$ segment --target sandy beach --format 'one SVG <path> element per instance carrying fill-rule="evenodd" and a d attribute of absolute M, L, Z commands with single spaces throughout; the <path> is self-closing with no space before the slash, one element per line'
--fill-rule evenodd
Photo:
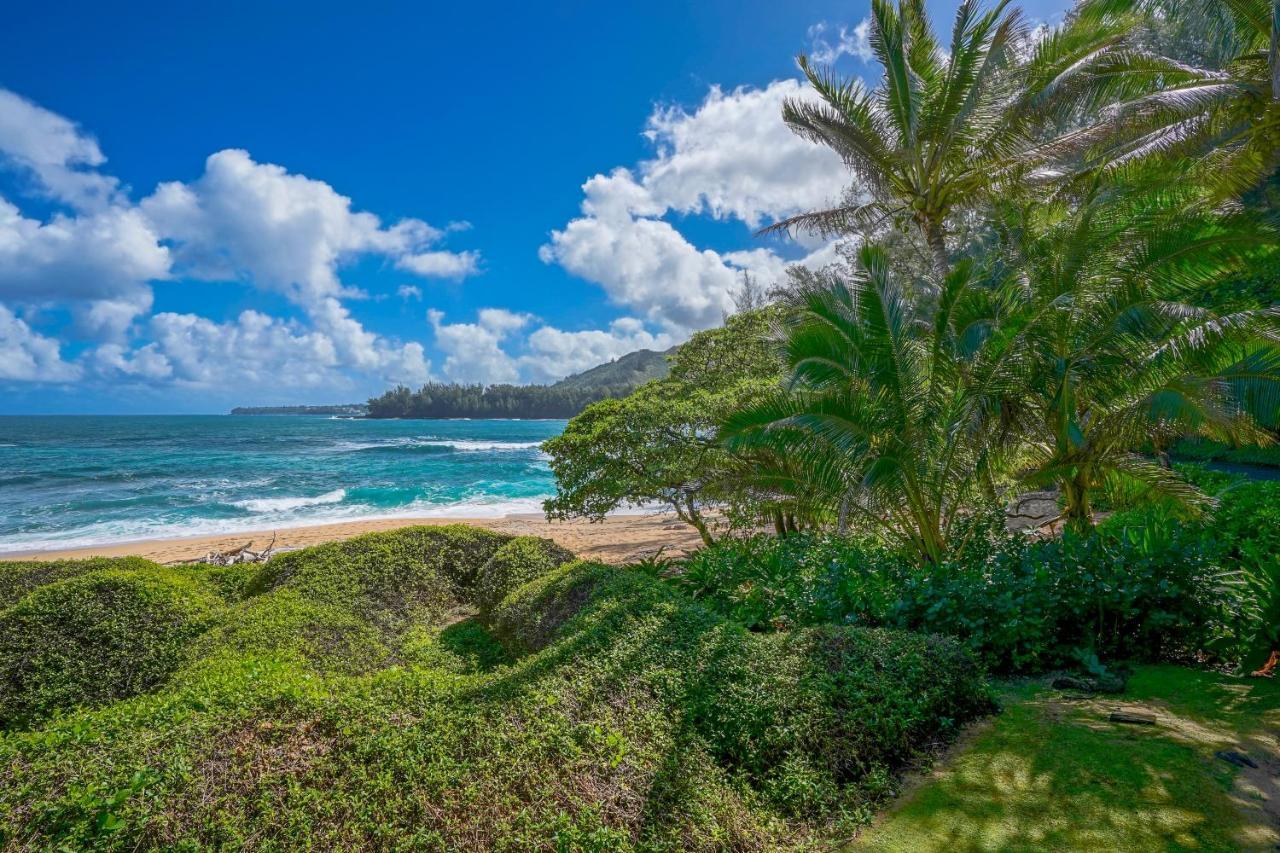
<path fill-rule="evenodd" d="M 140 556 L 161 563 L 197 559 L 213 551 L 225 551 L 252 543 L 255 549 L 265 547 L 275 535 L 278 549 L 293 549 L 348 539 L 365 533 L 390 530 L 416 525 L 469 524 L 515 535 L 534 535 L 549 538 L 582 557 L 609 562 L 623 562 L 652 554 L 665 546 L 664 554 L 678 556 L 701 545 L 697 533 L 672 515 L 674 514 L 613 515 L 598 523 L 582 521 L 550 522 L 538 514 L 517 514 L 498 518 L 468 519 L 448 518 L 367 520 L 242 533 L 170 539 L 145 540 L 71 549 L 8 554 L 0 558 L 6 560 L 47 560 L 95 557 Z"/>

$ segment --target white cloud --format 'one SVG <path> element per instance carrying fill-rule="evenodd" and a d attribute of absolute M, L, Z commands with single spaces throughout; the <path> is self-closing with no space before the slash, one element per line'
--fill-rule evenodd
<path fill-rule="evenodd" d="M 443 313 L 435 309 L 428 311 L 428 318 L 435 332 L 435 344 L 447 356 L 442 368 L 443 375 L 451 381 L 483 384 L 514 382 L 519 381 L 519 369 L 514 359 L 503 350 L 501 345 L 510 333 L 526 325 L 531 318 L 501 309 L 481 309 L 476 323 L 445 323 Z"/>
<path fill-rule="evenodd" d="M 326 298 L 347 295 L 337 268 L 359 255 L 380 255 L 404 262 L 441 238 L 444 232 L 420 220 L 408 219 L 386 228 L 374 214 L 352 210 L 352 202 L 325 182 L 290 173 L 281 166 L 256 162 L 244 150 L 228 149 L 209 156 L 203 176 L 190 183 L 172 182 L 161 184 L 139 207 L 176 246 L 175 260 L 178 272 L 210 280 L 246 279 L 256 286 L 281 292 L 300 305 L 311 306 Z M 475 253 L 434 252 L 438 266 L 451 257 L 456 261 L 452 276 L 464 275 L 477 267 Z M 416 271 L 411 262 L 404 268 Z"/>
<path fill-rule="evenodd" d="M 751 227 L 835 202 L 849 177 L 838 156 L 795 135 L 781 118 L 783 100 L 812 97 L 810 88 L 795 80 L 780 80 L 762 89 L 741 86 L 728 93 L 713 86 L 704 101 L 692 114 L 679 107 L 660 108 L 650 117 L 646 133 L 656 146 L 659 156 L 640 165 L 643 186 L 658 204 L 682 213 L 708 213 L 718 219 L 736 218 Z"/>
<path fill-rule="evenodd" d="M 613 302 L 640 312 L 646 319 L 674 329 L 699 329 L 719 321 L 732 307 L 732 293 L 736 285 L 736 274 L 714 251 L 696 249 L 669 222 L 651 218 L 585 216 L 571 221 L 563 230 L 552 232 L 551 242 L 543 247 L 539 256 L 546 262 L 555 262 L 574 275 L 599 283 Z"/>
<path fill-rule="evenodd" d="M 9 380 L 47 382 L 64 382 L 76 380 L 81 374 L 79 365 L 64 361 L 61 356 L 59 342 L 36 332 L 4 305 L 0 303 L 0 380 Z"/>
<path fill-rule="evenodd" d="M 421 301 L 423 297 L 423 293 L 421 288 L 415 285 L 402 285 L 397 288 L 397 295 L 404 300 L 415 299 L 413 300 Z"/>
<path fill-rule="evenodd" d="M 514 382 L 547 383 L 598 365 L 639 349 L 665 350 L 677 342 L 677 337 L 667 333 L 654 334 L 637 318 L 627 317 L 616 320 L 606 329 L 567 331 L 543 324 L 521 339 L 515 333 L 530 326 L 534 317 L 497 308 L 479 309 L 475 322 L 446 323 L 442 312 L 433 309 L 427 313 L 435 333 L 435 345 L 447 355 L 442 368 L 443 377 L 451 381 L 487 384 Z"/>
<path fill-rule="evenodd" d="M 426 277 L 460 279 L 476 274 L 479 270 L 480 254 L 474 251 L 453 252 L 445 251 L 431 251 L 401 257 L 397 262 L 398 268 Z"/>
<path fill-rule="evenodd" d="M 634 318 L 621 318 L 614 321 L 607 330 L 564 331 L 544 325 L 529 335 L 527 342 L 528 353 L 520 357 L 519 361 L 529 379 L 536 382 L 550 382 L 612 360 L 639 349 L 666 350 L 677 342 L 673 336 L 665 333 L 655 335 L 646 330 L 642 322 Z"/>
<path fill-rule="evenodd" d="M 30 173 L 43 193 L 78 208 L 100 207 L 112 201 L 118 190 L 118 181 L 95 170 L 107 161 L 96 141 L 67 119 L 37 105 L 6 89 L 0 89 L 0 160 L 5 160 Z"/>
<path fill-rule="evenodd" d="M 41 220 L 26 216 L 13 202 L 0 200 L 0 379 L 70 382 L 90 369 L 94 375 L 207 388 L 350 386 L 358 377 L 422 383 L 431 372 L 421 343 L 395 341 L 366 329 L 341 301 L 364 294 L 341 280 L 341 268 L 365 255 L 379 257 L 419 275 L 460 278 L 479 271 L 480 254 L 440 249 L 446 234 L 469 230 L 468 222 L 452 222 L 440 230 L 412 217 L 387 226 L 374 214 L 353 209 L 352 201 L 323 182 L 254 160 L 245 150 L 220 150 L 207 159 L 204 173 L 194 181 L 162 183 L 136 206 L 117 180 L 98 171 L 106 159 L 95 140 L 64 118 L 0 88 L 0 163 L 31 179 L 33 190 L 67 207 Z M 225 323 L 191 314 L 163 313 L 147 318 L 153 303 L 152 282 L 181 277 L 243 281 L 256 288 L 282 293 L 304 310 L 304 319 L 285 320 L 250 310 Z M 63 329 L 102 342 L 74 362 L 62 361 L 59 342 L 34 331 L 4 303 L 70 308 L 74 322 Z M 422 298 L 421 287 L 401 285 L 401 298 Z M 486 322 L 500 330 L 505 320 L 493 315 Z"/>
<path fill-rule="evenodd" d="M 812 25 L 807 32 L 810 42 L 809 56 L 814 62 L 824 65 L 834 64 L 840 57 L 847 55 L 856 57 L 864 61 L 870 61 L 873 57 L 869 37 L 871 24 L 869 18 L 865 18 L 850 30 L 846 25 L 840 25 L 834 34 L 834 41 L 828 37 L 830 27 L 825 21 Z"/>
<path fill-rule="evenodd" d="M 782 80 L 761 89 L 742 87 L 727 93 L 715 86 L 693 113 L 675 107 L 658 109 L 649 119 L 646 132 L 658 155 L 632 169 L 618 168 L 608 175 L 596 174 L 583 185 L 582 215 L 553 233 L 538 254 L 545 263 L 555 263 L 577 276 L 600 284 L 610 299 L 678 337 L 719 322 L 730 311 L 744 270 L 769 283 L 780 278 L 787 262 L 773 250 L 763 247 L 725 254 L 696 247 L 665 217 L 671 212 L 709 215 L 717 219 L 736 219 L 751 227 L 837 201 L 848 175 L 838 156 L 793 134 L 780 118 L 784 99 L 808 97 L 809 90 L 796 80 Z M 820 245 L 811 258 L 823 257 Z"/>
<path fill-rule="evenodd" d="M 413 342 L 394 348 L 369 333 L 341 336 L 341 314 L 333 323 L 339 333 L 320 331 L 248 309 L 232 321 L 220 323 L 197 315 L 166 312 L 152 316 L 148 329 L 152 342 L 131 351 L 117 344 L 104 344 L 93 352 L 93 365 L 100 374 L 152 381 L 168 381 L 179 385 L 220 391 L 234 389 L 238 391 L 276 389 L 285 394 L 296 388 L 349 387 L 352 379 L 345 371 L 351 360 L 361 361 L 363 367 L 374 370 L 385 382 L 424 382 L 430 373 L 421 345 Z M 350 352 L 363 347 L 364 353 Z"/>
<path fill-rule="evenodd" d="M 0 197 L 0 298 L 24 301 L 107 299 L 136 292 L 146 281 L 167 277 L 170 256 L 145 218 L 137 210 L 114 206 L 79 216 L 53 215 L 47 223 L 23 216 L 17 207 Z"/>

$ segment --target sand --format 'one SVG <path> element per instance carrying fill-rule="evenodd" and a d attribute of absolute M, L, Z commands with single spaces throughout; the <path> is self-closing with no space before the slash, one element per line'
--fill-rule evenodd
<path fill-rule="evenodd" d="M 251 541 L 255 550 L 265 547 L 275 534 L 277 549 L 293 549 L 350 538 L 366 533 L 422 524 L 434 525 L 464 523 L 514 535 L 534 535 L 549 538 L 584 558 L 619 563 L 654 554 L 661 547 L 664 555 L 679 556 L 701 545 L 697 533 L 671 514 L 659 514 L 610 516 L 598 524 L 584 521 L 550 522 L 538 514 L 521 514 L 485 519 L 392 519 L 357 521 L 265 531 L 172 539 L 137 541 L 63 550 L 52 550 L 0 556 L 4 560 L 46 560 L 94 557 L 139 556 L 161 563 L 197 559 L 213 551 L 225 551 L 242 546 Z"/>

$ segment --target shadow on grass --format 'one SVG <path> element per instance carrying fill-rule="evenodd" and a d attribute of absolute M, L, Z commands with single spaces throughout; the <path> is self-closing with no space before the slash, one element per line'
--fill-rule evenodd
<path fill-rule="evenodd" d="M 1006 711 L 962 751 L 935 773 L 859 841 L 860 848 L 881 851 L 1091 850 L 1160 851 L 1174 849 L 1224 850 L 1273 849 L 1279 837 L 1270 804 L 1276 802 L 1274 725 L 1280 710 L 1278 686 L 1170 666 L 1141 667 L 1127 695 L 1114 701 L 1071 700 L 1052 691 L 1025 690 L 1006 697 Z M 1154 712 L 1159 724 L 1149 728 L 1109 723 L 1107 713 L 1121 706 Z M 1239 771 L 1214 756 L 1222 749 L 1242 750 L 1258 760 L 1259 769 Z"/>

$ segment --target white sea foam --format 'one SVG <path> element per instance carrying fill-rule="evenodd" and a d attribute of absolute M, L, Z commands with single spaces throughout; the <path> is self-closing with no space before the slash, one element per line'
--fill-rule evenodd
<path fill-rule="evenodd" d="M 478 496 L 449 503 L 434 503 L 424 500 L 417 500 L 391 511 L 366 504 L 323 504 L 311 503 L 294 509 L 308 509 L 305 513 L 290 511 L 260 511 L 255 515 L 238 519 L 193 519 L 180 522 L 131 521 L 100 522 L 65 531 L 44 533 L 20 538 L 0 539 L 0 554 L 83 548 L 140 541 L 178 539 L 204 536 L 261 533 L 274 529 L 313 527 L 343 522 L 427 518 L 450 518 L 473 519 L 500 518 L 514 514 L 541 513 L 543 497 L 511 498 Z"/>
<path fill-rule="evenodd" d="M 541 445 L 540 441 L 520 442 L 463 439 L 431 439 L 414 443 L 424 446 L 435 446 L 446 447 L 457 450 L 471 452 L 496 450 L 501 451 L 535 449 Z"/>
<path fill-rule="evenodd" d="M 537 449 L 542 441 L 502 441 L 478 439 L 416 438 L 402 437 L 379 441 L 344 441 L 336 443 L 333 447 L 340 452 L 353 452 L 384 449 L 423 447 L 433 447 L 446 448 L 462 452 L 499 452 Z"/>
<path fill-rule="evenodd" d="M 347 490 L 340 488 L 321 495 L 312 497 L 293 497 L 254 499 L 233 502 L 234 505 L 255 513 L 281 513 L 305 507 L 339 503 L 345 499 Z"/>

